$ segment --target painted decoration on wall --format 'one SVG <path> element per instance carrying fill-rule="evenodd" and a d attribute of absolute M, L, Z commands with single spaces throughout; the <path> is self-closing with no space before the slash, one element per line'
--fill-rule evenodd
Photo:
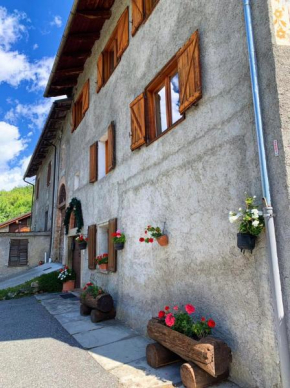
<path fill-rule="evenodd" d="M 272 0 L 272 6 L 274 26 L 276 41 L 277 45 L 290 45 L 290 0 Z"/>

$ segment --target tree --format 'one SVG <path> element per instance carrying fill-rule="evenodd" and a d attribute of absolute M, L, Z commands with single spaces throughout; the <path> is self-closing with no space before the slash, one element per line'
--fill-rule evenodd
<path fill-rule="evenodd" d="M 8 220 L 22 215 L 31 211 L 32 197 L 32 186 L 25 186 L 21 187 L 15 188 L 10 191 L 0 191 L 0 223 L 6 222 Z"/>

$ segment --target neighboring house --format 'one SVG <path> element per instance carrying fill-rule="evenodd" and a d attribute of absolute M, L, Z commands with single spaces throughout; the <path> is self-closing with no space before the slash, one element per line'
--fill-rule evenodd
<path fill-rule="evenodd" d="M 216 334 L 225 340 L 234 351 L 230 378 L 241 386 L 267 388 L 280 387 L 279 359 L 277 349 L 265 233 L 260 237 L 253 253 L 241 254 L 236 245 L 236 228 L 228 222 L 228 211 L 241 207 L 245 191 L 262 199 L 262 194 L 247 46 L 242 1 L 218 2 L 155 0 L 115 0 L 97 1 L 75 0 L 45 93 L 46 98 L 67 95 L 68 99 L 56 100 L 24 177 L 36 177 L 32 222 L 32 230 L 51 230 L 50 257 L 72 267 L 77 273 L 77 286 L 81 287 L 90 280 L 107 289 L 116 300 L 117 316 L 135 329 L 145 332 L 147 321 L 166 305 L 193 303 L 200 314 L 213 317 L 217 323 Z M 273 203 L 276 215 L 277 239 L 285 307 L 289 317 L 290 294 L 289 163 L 290 46 L 275 39 L 274 11 L 270 1 L 258 0 L 252 5 L 262 101 L 265 136 Z M 89 237 L 88 250 L 80 251 L 76 243 L 78 219 L 71 217 L 67 236 L 63 224 L 66 210 L 74 197 L 81 202 L 84 225 L 81 232 Z M 139 238 L 148 224 L 163 226 L 170 239 L 167 247 L 139 244 Z M 125 232 L 127 239 L 124 250 L 116 253 L 110 235 L 118 228 Z M 101 272 L 95 268 L 95 256 L 103 253 L 109 253 L 109 272 Z"/>
<path fill-rule="evenodd" d="M 13 233 L 14 232 L 21 232 L 21 233 L 30 231 L 31 213 L 31 212 L 25 214 L 7 221 L 0 224 L 0 233 L 7 232 Z"/>

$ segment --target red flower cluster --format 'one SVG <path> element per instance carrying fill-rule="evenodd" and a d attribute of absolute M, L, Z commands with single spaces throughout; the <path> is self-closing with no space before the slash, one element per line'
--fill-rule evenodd
<path fill-rule="evenodd" d="M 80 243 L 83 242 L 87 242 L 88 240 L 88 238 L 86 238 L 82 235 L 79 235 L 76 240 Z"/>
<path fill-rule="evenodd" d="M 117 238 L 121 237 L 121 233 L 117 232 L 113 233 L 112 232 L 112 237 L 117 237 Z"/>
<path fill-rule="evenodd" d="M 152 243 L 154 242 L 154 239 L 152 238 L 146 238 L 146 239 L 142 237 L 139 239 L 139 242 Z"/>
<path fill-rule="evenodd" d="M 215 321 L 211 319 L 208 320 L 208 325 L 210 328 L 214 328 L 216 325 Z"/>
<path fill-rule="evenodd" d="M 62 268 L 58 271 L 61 273 L 65 270 L 68 270 L 70 268 L 68 266 L 64 266 L 64 268 Z"/>
<path fill-rule="evenodd" d="M 93 283 L 89 282 L 90 283 L 87 283 L 83 289 L 84 290 L 86 290 L 89 286 L 93 286 Z"/>

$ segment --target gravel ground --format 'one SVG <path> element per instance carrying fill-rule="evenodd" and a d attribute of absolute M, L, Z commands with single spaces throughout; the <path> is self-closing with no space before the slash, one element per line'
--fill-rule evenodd
<path fill-rule="evenodd" d="M 119 387 L 117 380 L 100 366 L 62 327 L 54 317 L 50 315 L 42 305 L 33 297 L 0 302 L 0 388 L 80 388 L 84 387 L 107 388 Z"/>

